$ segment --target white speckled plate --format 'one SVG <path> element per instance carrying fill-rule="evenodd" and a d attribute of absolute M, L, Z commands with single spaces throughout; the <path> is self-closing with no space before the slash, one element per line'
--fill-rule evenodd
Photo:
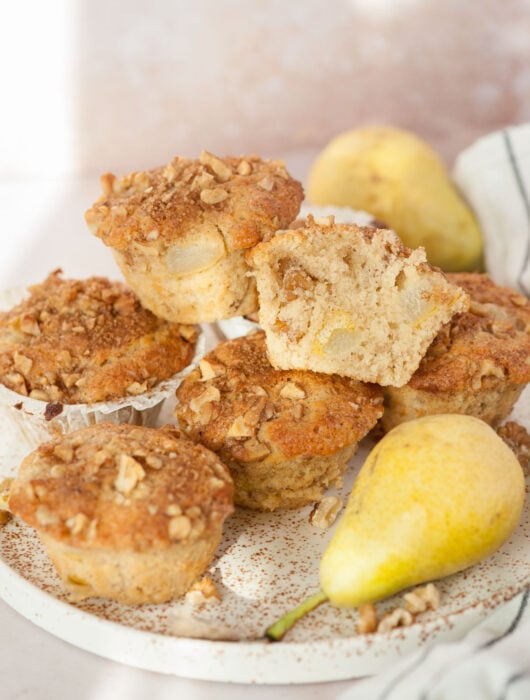
<path fill-rule="evenodd" d="M 394 660 L 421 645 L 458 638 L 492 611 L 530 584 L 530 507 L 527 503 L 521 523 L 509 542 L 490 559 L 468 570 L 439 582 L 442 598 L 440 610 L 420 615 L 412 626 L 388 633 L 360 636 L 355 633 L 356 612 L 335 609 L 325 604 L 303 619 L 280 644 L 257 640 L 266 626 L 318 588 L 318 564 L 331 532 L 321 532 L 308 524 L 309 507 L 298 511 L 263 514 L 240 510 L 226 524 L 226 536 L 209 572 L 222 594 L 222 602 L 197 609 L 182 601 L 156 606 L 130 607 L 95 599 L 71 604 L 33 531 L 14 519 L 0 530 L 0 596 L 16 610 L 51 633 L 79 647 L 120 662 L 155 671 L 197 679 L 253 683 L 297 683 L 344 679 L 375 673 Z M 355 471 L 372 445 L 366 442 L 355 458 L 341 495 L 345 498 L 349 492 Z M 514 418 L 528 425 L 530 395 L 527 391 L 516 408 Z M 181 636 L 191 623 L 195 633 L 204 633 L 211 639 L 195 639 Z M 399 596 L 379 605 L 380 612 L 400 604 Z"/>

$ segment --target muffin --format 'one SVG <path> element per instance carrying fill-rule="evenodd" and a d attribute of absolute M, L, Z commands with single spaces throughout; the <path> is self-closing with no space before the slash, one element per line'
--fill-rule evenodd
<path fill-rule="evenodd" d="M 183 595 L 210 563 L 221 538 L 224 520 L 233 511 L 233 485 L 228 471 L 216 455 L 205 448 L 179 436 L 179 432 L 169 426 L 160 429 L 105 423 L 82 429 L 43 444 L 25 458 L 11 487 L 9 499 L 10 511 L 36 530 L 67 589 L 78 599 L 94 596 L 113 599 L 126 604 L 159 603 Z"/>
<path fill-rule="evenodd" d="M 389 387 L 385 388 L 385 410 L 381 425 L 387 430 L 402 422 L 425 415 L 443 413 L 462 413 L 475 416 L 496 427 L 508 416 L 525 386 L 530 380 L 530 301 L 512 289 L 496 285 L 488 275 L 477 273 L 450 273 L 447 278 L 467 292 L 471 299 L 469 310 L 456 316 L 442 328 L 428 349 L 417 370 L 407 384 L 399 388 Z"/>
<path fill-rule="evenodd" d="M 308 369 L 318 372 L 333 373 L 383 385 L 403 386 L 417 369 L 423 355 L 439 330 L 455 313 L 468 309 L 468 296 L 462 289 L 449 282 L 442 272 L 427 264 L 424 249 L 409 250 L 392 231 L 348 224 L 335 224 L 333 216 L 316 220 L 309 215 L 305 227 L 280 233 L 268 241 L 259 244 L 246 255 L 256 277 L 259 296 L 259 320 L 267 335 L 267 347 L 272 366 L 281 369 Z"/>
<path fill-rule="evenodd" d="M 273 369 L 267 357 L 264 332 L 258 332 L 221 343 L 201 360 L 198 367 L 187 376 L 177 390 L 176 414 L 180 426 L 190 437 L 216 452 L 230 469 L 234 482 L 236 504 L 258 510 L 269 511 L 279 508 L 297 508 L 319 499 L 328 487 L 339 482 L 358 443 L 376 423 L 382 412 L 382 389 L 343 377 L 296 370 L 285 371 Z"/>
<path fill-rule="evenodd" d="M 101 176 L 103 194 L 86 214 L 86 220 L 92 232 L 110 246 L 127 281 L 145 306 L 159 316 L 175 322 L 188 323 L 208 322 L 254 312 L 257 307 L 255 281 L 247 275 L 248 267 L 244 257 L 244 251 L 288 224 L 297 216 L 303 196 L 302 185 L 290 177 L 281 161 L 265 161 L 255 156 L 219 158 L 203 150 L 199 160 L 176 157 L 168 165 L 145 172 L 135 172 L 119 180 L 111 173 Z"/>
<path fill-rule="evenodd" d="M 133 293 L 120 283 L 97 277 L 80 280 L 64 279 L 57 270 L 43 282 L 30 288 L 29 295 L 11 309 L 0 314 L 0 412 L 6 429 L 11 427 L 24 454 L 57 431 L 64 432 L 96 422 L 102 417 L 117 422 L 151 423 L 155 421 L 165 398 L 173 393 L 179 373 L 189 366 L 195 356 L 198 334 L 196 327 L 161 320 L 142 307 Z"/>

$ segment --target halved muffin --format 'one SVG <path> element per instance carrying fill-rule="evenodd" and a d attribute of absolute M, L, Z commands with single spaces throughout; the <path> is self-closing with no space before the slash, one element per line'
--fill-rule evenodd
<path fill-rule="evenodd" d="M 316 220 L 309 216 L 304 227 L 280 232 L 269 241 L 259 244 L 246 254 L 257 280 L 259 296 L 259 322 L 266 332 L 268 353 L 273 366 L 282 369 L 309 369 L 317 372 L 334 373 L 384 385 L 401 386 L 409 380 L 439 329 L 456 313 L 468 307 L 468 296 L 462 289 L 450 283 L 442 272 L 428 264 L 423 249 L 410 250 L 389 230 L 335 223 L 332 216 Z"/>
<path fill-rule="evenodd" d="M 184 438 L 171 426 L 158 429 L 127 425 L 99 424 L 58 438 L 42 445 L 25 458 L 10 489 L 9 510 L 36 530 L 67 589 L 78 599 L 94 596 L 114 599 L 127 604 L 158 603 L 183 595 L 209 564 L 221 539 L 223 522 L 233 509 L 233 486 L 228 470 L 214 453 Z"/>
<path fill-rule="evenodd" d="M 176 413 L 180 426 L 189 436 L 217 453 L 230 470 L 234 480 L 236 504 L 260 510 L 300 507 L 319 499 L 329 486 L 339 482 L 358 443 L 374 427 L 382 412 L 382 391 L 380 387 L 364 384 L 352 379 L 297 370 L 284 371 L 274 369 L 268 360 L 264 333 L 259 331 L 250 335 L 221 343 L 200 361 L 199 368 L 191 372 L 178 389 Z"/>
<path fill-rule="evenodd" d="M 101 177 L 103 194 L 85 216 L 91 231 L 113 249 L 114 255 L 127 281 L 145 306 L 162 318 L 184 323 L 208 322 L 254 312 L 257 307 L 255 281 L 247 275 L 248 267 L 244 257 L 245 250 L 285 227 L 297 216 L 303 196 L 301 184 L 289 176 L 282 161 L 265 161 L 255 156 L 219 158 L 204 150 L 198 160 L 176 157 L 166 166 L 143 172 L 136 172 L 119 179 L 109 173 Z"/>
<path fill-rule="evenodd" d="M 381 422 L 384 429 L 389 430 L 399 423 L 428 414 L 445 413 L 462 413 L 475 416 L 496 427 L 508 416 L 525 386 L 530 380 L 530 301 L 513 289 L 499 286 L 486 274 L 474 273 L 449 273 L 449 280 L 467 292 L 471 300 L 469 310 L 456 316 L 442 328 L 428 349 L 417 370 L 407 384 L 401 387 L 385 387 L 385 411 Z"/>

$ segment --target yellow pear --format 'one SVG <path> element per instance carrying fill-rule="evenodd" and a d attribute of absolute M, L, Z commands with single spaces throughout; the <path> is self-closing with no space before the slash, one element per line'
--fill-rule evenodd
<path fill-rule="evenodd" d="M 470 416 L 445 414 L 428 416 L 399 425 L 388 433 L 374 448 L 361 468 L 344 513 L 321 561 L 320 576 L 322 591 L 333 604 L 343 607 L 354 607 L 389 596 L 404 588 L 448 575 L 468 567 L 489 556 L 507 540 L 519 520 L 524 502 L 525 488 L 522 468 L 511 450 L 485 422 Z"/>
<path fill-rule="evenodd" d="M 446 168 L 437 154 L 428 144 L 411 132 L 389 126 L 372 126 L 340 134 L 327 145 L 315 160 L 308 178 L 308 198 L 312 204 L 347 206 L 369 212 L 395 231 L 407 246 L 413 248 L 423 246 L 431 263 L 447 271 L 476 270 L 480 268 L 483 249 L 481 233 L 473 214 L 450 180 Z"/>
<path fill-rule="evenodd" d="M 473 416 L 442 414 L 424 417 L 396 426 L 374 447 L 360 470 L 343 515 L 321 560 L 320 569 L 321 590 L 312 595 L 268 628 L 265 633 L 270 640 L 279 641 L 298 619 L 327 600 L 339 607 L 354 607 L 390 596 L 404 588 L 449 575 L 466 568 L 489 556 L 507 540 L 519 521 L 525 499 L 525 483 L 522 469 L 514 454 L 489 425 Z"/>

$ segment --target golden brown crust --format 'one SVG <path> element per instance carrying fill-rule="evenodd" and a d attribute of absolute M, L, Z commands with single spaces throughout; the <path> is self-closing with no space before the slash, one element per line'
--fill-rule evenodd
<path fill-rule="evenodd" d="M 97 277 L 81 280 L 64 280 L 56 270 L 43 283 L 30 288 L 30 296 L 8 312 L 0 314 L 0 382 L 17 393 L 41 400 L 67 403 L 93 403 L 143 393 L 162 380 L 167 379 L 187 366 L 193 357 L 197 332 L 194 327 L 162 321 L 141 306 L 135 295 L 122 284 Z"/>
<path fill-rule="evenodd" d="M 10 510 L 41 533 L 75 547 L 141 551 L 166 548 L 177 542 L 194 541 L 216 531 L 233 509 L 233 485 L 227 469 L 213 452 L 184 438 L 171 426 L 157 429 L 121 424 L 99 424 L 69 434 L 42 445 L 25 458 L 10 492 L 9 503 Z"/>
<path fill-rule="evenodd" d="M 382 412 L 382 389 L 335 375 L 322 375 L 307 371 L 273 369 L 267 357 L 264 332 L 259 331 L 251 335 L 221 343 L 201 361 L 199 367 L 188 376 L 177 390 L 178 404 L 176 410 L 179 421 L 186 432 L 225 458 L 243 463 L 262 460 L 275 462 L 303 455 L 328 455 L 357 442 L 374 426 Z"/>
<path fill-rule="evenodd" d="M 469 311 L 458 314 L 444 326 L 428 349 L 417 370 L 409 382 L 410 387 L 434 393 L 441 392 L 453 392 L 465 389 L 478 389 L 489 376 L 517 384 L 525 384 L 530 381 L 530 301 L 512 289 L 496 285 L 487 274 L 476 273 L 450 273 L 448 279 L 465 290 L 471 298 Z"/>
<path fill-rule="evenodd" d="M 196 230 L 206 221 L 215 225 L 223 235 L 228 251 L 249 248 L 279 228 L 287 226 L 297 215 L 303 196 L 301 184 L 290 177 L 282 161 L 264 161 L 255 156 L 217 158 L 204 150 L 198 160 L 176 157 L 166 166 L 143 172 L 135 172 L 120 179 L 111 174 L 102 175 L 103 194 L 85 216 L 90 229 L 108 245 L 119 250 L 126 250 L 132 242 L 158 250 L 183 237 L 191 230 Z"/>

